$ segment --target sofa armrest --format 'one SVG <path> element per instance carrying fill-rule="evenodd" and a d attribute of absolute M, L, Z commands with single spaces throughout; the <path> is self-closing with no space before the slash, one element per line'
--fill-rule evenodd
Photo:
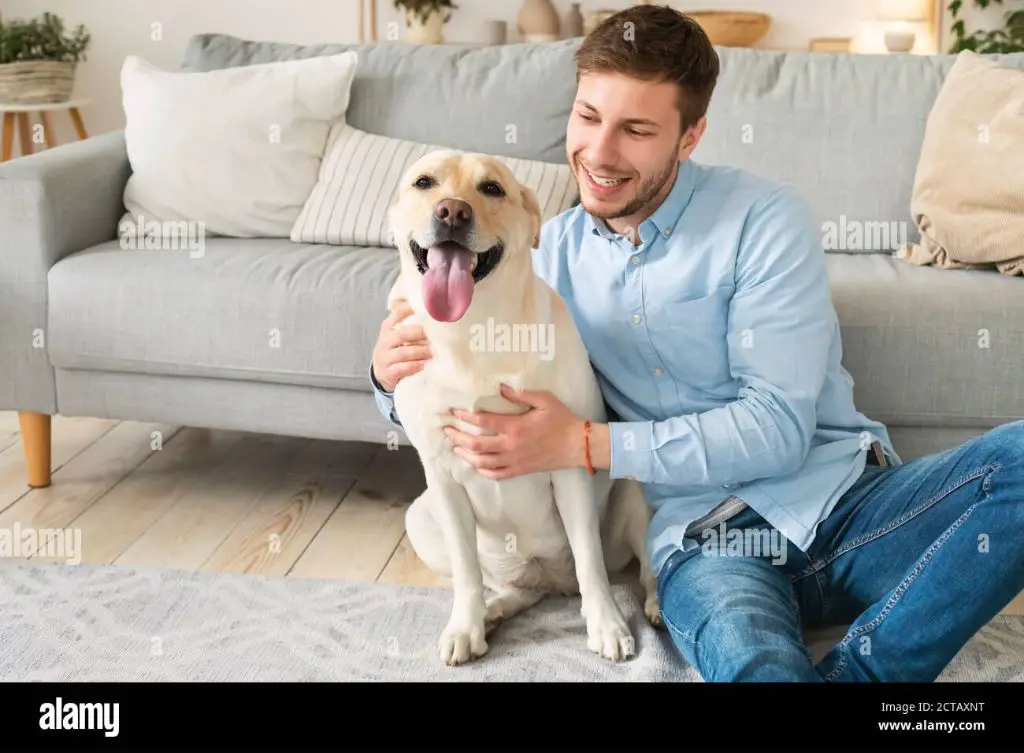
<path fill-rule="evenodd" d="M 0 164 L 0 409 L 56 414 L 57 410 L 53 371 L 47 356 L 47 276 L 51 267 L 66 256 L 117 237 L 117 223 L 124 214 L 123 193 L 130 171 L 123 130 L 75 142 Z"/>

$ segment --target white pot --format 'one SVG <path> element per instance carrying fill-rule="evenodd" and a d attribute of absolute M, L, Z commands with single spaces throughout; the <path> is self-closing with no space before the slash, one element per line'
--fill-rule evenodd
<path fill-rule="evenodd" d="M 407 9 L 405 13 L 406 31 L 406 41 L 417 44 L 442 44 L 444 40 L 443 28 L 444 24 L 444 16 L 442 12 L 432 11 L 424 24 L 421 17 Z"/>

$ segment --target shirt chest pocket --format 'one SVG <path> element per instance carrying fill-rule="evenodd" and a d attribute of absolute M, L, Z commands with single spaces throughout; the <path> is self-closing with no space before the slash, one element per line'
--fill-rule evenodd
<path fill-rule="evenodd" d="M 669 300 L 656 304 L 648 313 L 647 322 L 654 348 L 674 378 L 681 382 L 703 390 L 712 391 L 730 381 L 727 335 L 729 308 L 732 291 L 730 287 L 717 287 L 708 295 L 682 300 Z"/>

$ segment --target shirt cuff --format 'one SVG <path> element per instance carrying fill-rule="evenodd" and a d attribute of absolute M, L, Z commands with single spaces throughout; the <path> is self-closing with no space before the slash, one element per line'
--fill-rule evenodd
<path fill-rule="evenodd" d="M 373 372 L 372 363 L 369 369 L 368 374 L 374 394 L 374 398 L 379 410 L 389 423 L 399 428 L 403 428 L 396 415 L 393 397 L 393 393 L 385 390 L 377 380 Z"/>
<path fill-rule="evenodd" d="M 373 365 L 371 364 L 369 368 L 369 378 L 374 389 L 382 395 L 389 398 L 393 397 L 393 392 L 387 392 L 377 380 L 373 371 Z"/>
<path fill-rule="evenodd" d="M 626 478 L 649 483 L 653 474 L 653 422 L 613 422 L 609 424 L 610 444 L 610 477 L 615 478 Z"/>

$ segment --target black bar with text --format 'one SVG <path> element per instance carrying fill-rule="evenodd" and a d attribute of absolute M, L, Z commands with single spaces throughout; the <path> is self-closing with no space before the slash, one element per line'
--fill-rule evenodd
<path fill-rule="evenodd" d="M 991 751 L 1019 740 L 1024 694 L 1021 684 L 793 685 L 753 684 L 479 684 L 454 682 L 442 684 L 339 683 L 269 684 L 248 683 L 162 684 L 9 683 L 1 686 L 5 749 L 34 750 L 402 750 L 550 750 L 554 751 L 737 750 L 943 750 Z"/>

